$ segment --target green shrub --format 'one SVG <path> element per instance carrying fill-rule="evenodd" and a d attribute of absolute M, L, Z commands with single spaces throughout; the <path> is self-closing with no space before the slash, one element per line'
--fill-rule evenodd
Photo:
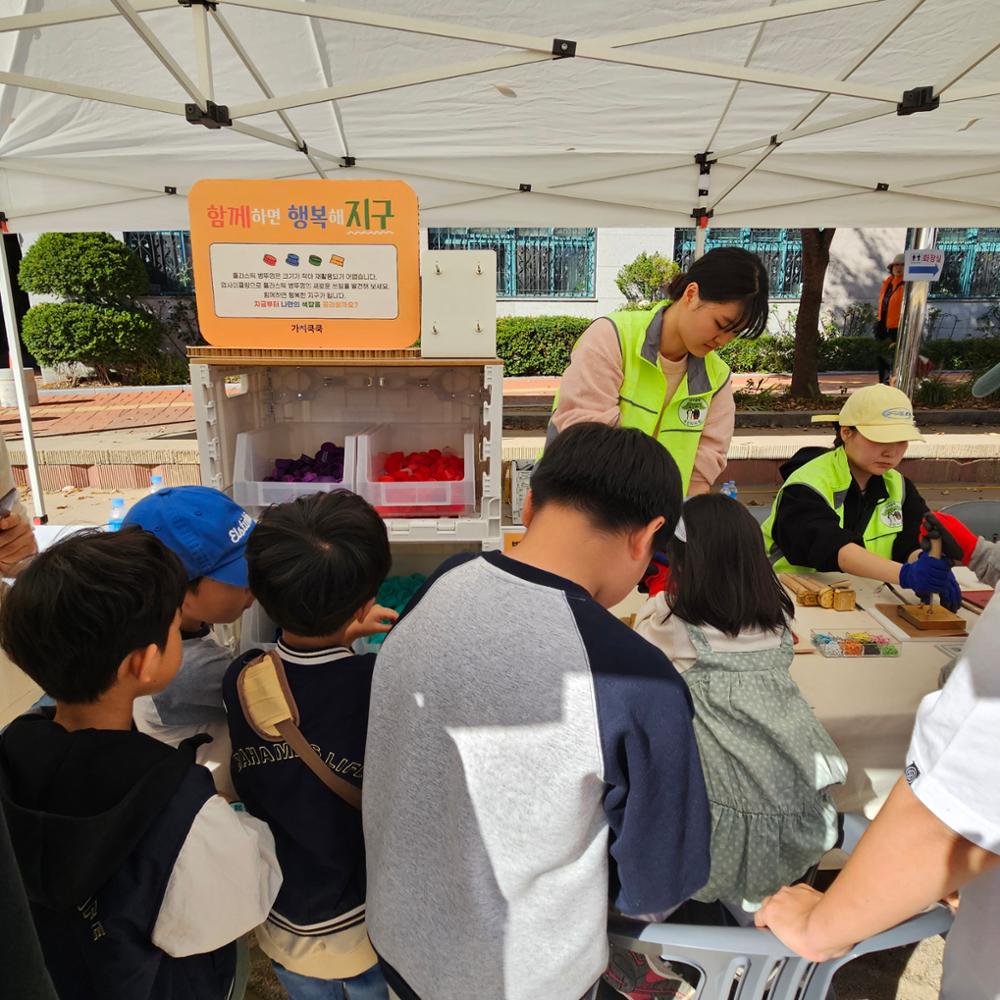
<path fill-rule="evenodd" d="M 122 374 L 127 377 L 127 384 L 140 385 L 190 385 L 190 368 L 187 359 L 179 355 L 167 352 L 158 352 L 146 360 L 138 363 L 133 370 Z"/>
<path fill-rule="evenodd" d="M 630 263 L 623 266 L 616 275 L 616 284 L 619 290 L 630 303 L 653 303 L 665 297 L 667 285 L 681 272 L 680 264 L 658 253 L 649 254 L 642 252 Z"/>
<path fill-rule="evenodd" d="M 873 337 L 830 337 L 820 343 L 818 370 L 822 372 L 837 371 L 869 371 L 877 369 L 878 344 Z"/>
<path fill-rule="evenodd" d="M 777 337 L 765 334 L 755 340 L 736 338 L 719 350 L 719 354 L 736 373 L 756 372 L 777 373 L 790 371 L 794 352 L 794 339 L 785 337 Z"/>
<path fill-rule="evenodd" d="M 505 366 L 505 374 L 513 376 L 542 375 L 560 376 L 569 364 L 571 349 L 592 320 L 571 316 L 539 316 L 535 317 L 497 317 L 497 351 Z M 765 334 L 755 340 L 734 339 L 718 352 L 735 373 L 787 373 L 791 371 L 794 354 L 794 337 Z M 969 369 L 977 376 L 1000 362 L 1000 337 L 986 336 L 954 341 L 928 341 L 920 350 L 933 361 L 937 369 Z M 873 337 L 828 337 L 819 343 L 819 372 L 844 371 L 875 371 L 880 346 Z"/>
<path fill-rule="evenodd" d="M 505 374 L 510 376 L 529 375 L 561 375 L 569 364 L 571 351 L 577 340 L 592 321 L 584 317 L 566 316 L 538 316 L 534 317 L 497 317 L 497 351 L 505 366 Z"/>
<path fill-rule="evenodd" d="M 110 369 L 126 370 L 142 363 L 157 352 L 159 345 L 159 328 L 154 316 L 144 310 L 115 308 L 79 302 L 37 304 L 26 313 L 22 325 L 22 333 L 26 346 L 41 364 L 48 366 L 77 362 L 93 367 L 106 382 Z"/>
<path fill-rule="evenodd" d="M 103 305 L 127 305 L 149 291 L 148 276 L 138 256 L 122 243 L 107 233 L 45 233 L 29 248 L 20 265 L 18 282 L 25 291 L 36 294 L 54 295 L 70 301 L 88 302 Z"/>

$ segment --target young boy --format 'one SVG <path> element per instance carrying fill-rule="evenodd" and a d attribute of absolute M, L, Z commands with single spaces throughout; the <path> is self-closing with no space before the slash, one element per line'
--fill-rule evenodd
<path fill-rule="evenodd" d="M 268 729 L 264 717 L 273 702 L 253 697 L 247 679 L 261 653 L 253 650 L 235 662 L 225 676 L 224 691 L 231 735 L 233 784 L 249 811 L 271 824 L 285 881 L 267 922 L 257 930 L 257 938 L 292 1000 L 342 996 L 344 987 L 351 1000 L 385 1000 L 387 990 L 365 930 L 366 865 L 358 792 L 362 777 L 374 655 L 353 655 L 349 638 L 372 611 L 376 592 L 391 567 L 386 526 L 372 507 L 354 493 L 320 493 L 266 510 L 247 547 L 251 591 L 282 632 L 277 648 L 285 695 L 302 734 L 313 750 L 305 749 L 326 781 L 314 774 L 288 741 Z M 348 783 L 355 805 L 327 786 L 324 767 Z"/>
<path fill-rule="evenodd" d="M 140 730 L 174 746 L 190 737 L 204 732 L 213 739 L 200 748 L 198 760 L 212 770 L 220 789 L 228 793 L 228 734 L 222 698 L 222 680 L 233 654 L 216 640 L 211 626 L 235 622 L 252 603 L 247 577 L 246 546 L 255 523 L 248 513 L 221 492 L 201 485 L 162 489 L 137 502 L 127 513 L 123 525 L 136 525 L 157 537 L 182 562 L 187 580 L 181 609 L 182 665 L 173 681 L 162 691 L 136 702 L 136 724 Z"/>
<path fill-rule="evenodd" d="M 235 942 L 266 914 L 282 882 L 271 834 L 264 823 L 233 811 L 215 791 L 209 772 L 194 763 L 194 741 L 172 748 L 133 729 L 133 701 L 164 689 L 181 664 L 180 611 L 186 579 L 179 561 L 155 538 L 134 528 L 119 533 L 81 532 L 49 548 L 24 569 L 0 607 L 0 644 L 13 661 L 55 698 L 55 708 L 42 708 L 16 719 L 0 737 L 0 797 L 50 975 L 62 1000 L 226 1000 L 234 980 Z"/>
<path fill-rule="evenodd" d="M 370 934 L 390 988 L 404 1000 L 525 1000 L 591 997 L 607 962 L 608 891 L 614 908 L 631 915 L 662 915 L 700 889 L 708 877 L 709 814 L 687 687 L 664 655 L 607 611 L 631 592 L 675 528 L 681 508 L 680 475 L 663 445 L 640 431 L 584 422 L 560 433 L 535 470 L 525 509 L 526 536 L 510 557 L 495 552 L 457 557 L 442 566 L 416 597 L 379 652 L 372 690 L 364 802 Z"/>

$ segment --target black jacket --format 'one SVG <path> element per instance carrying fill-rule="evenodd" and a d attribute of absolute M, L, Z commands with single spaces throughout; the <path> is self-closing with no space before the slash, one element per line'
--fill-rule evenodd
<path fill-rule="evenodd" d="M 236 967 L 233 945 L 209 954 L 172 959 L 152 943 L 151 937 L 173 867 L 198 812 L 215 791 L 209 771 L 193 765 L 197 739 L 175 749 L 135 731 L 83 730 L 69 733 L 53 721 L 54 709 L 45 709 L 17 718 L 0 738 L 0 798 L 47 966 L 61 1000 L 224 1000 Z"/>

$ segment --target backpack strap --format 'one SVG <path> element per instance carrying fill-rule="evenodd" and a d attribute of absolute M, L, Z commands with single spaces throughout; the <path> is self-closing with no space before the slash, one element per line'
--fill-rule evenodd
<path fill-rule="evenodd" d="M 306 738 L 299 727 L 299 712 L 288 683 L 284 665 L 279 655 L 273 650 L 253 660 L 242 668 L 237 678 L 237 690 L 243 712 L 249 724 L 260 737 L 271 742 L 285 741 L 326 787 L 353 808 L 360 810 L 362 803 L 361 791 L 329 768 Z"/>

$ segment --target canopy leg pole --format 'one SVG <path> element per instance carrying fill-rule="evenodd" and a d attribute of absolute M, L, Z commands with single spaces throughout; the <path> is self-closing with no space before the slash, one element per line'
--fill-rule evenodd
<path fill-rule="evenodd" d="M 20 342 L 20 333 L 15 312 L 11 275 L 5 246 L 0 247 L 0 291 L 6 335 L 9 351 L 9 363 L 12 370 L 21 426 L 34 512 L 34 525 L 46 524 L 48 520 L 45 509 L 32 428 L 29 402 L 24 379 L 23 359 Z"/>
<path fill-rule="evenodd" d="M 930 281 L 912 281 L 905 284 L 893 373 L 895 386 L 912 399 L 916 383 L 916 369 L 926 318 Z M 906 246 L 907 250 L 932 248 L 936 245 L 937 227 L 918 227 L 908 229 Z"/>

